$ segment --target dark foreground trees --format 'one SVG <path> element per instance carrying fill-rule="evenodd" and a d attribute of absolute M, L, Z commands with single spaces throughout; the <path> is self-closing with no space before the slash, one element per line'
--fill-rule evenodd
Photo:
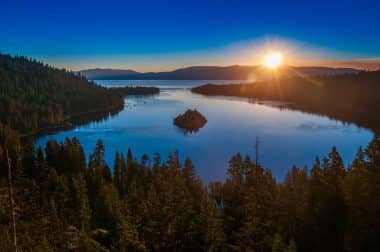
<path fill-rule="evenodd" d="M 310 170 L 292 167 L 283 182 L 279 183 L 273 177 L 270 171 L 251 161 L 250 157 L 237 154 L 231 159 L 226 180 L 222 182 L 212 182 L 207 188 L 196 175 L 195 169 L 190 158 L 181 163 L 177 153 L 172 153 L 164 163 L 158 154 L 151 159 L 145 155 L 139 160 L 129 151 L 125 154 L 116 152 L 114 166 L 112 170 L 104 160 L 105 147 L 99 140 L 87 162 L 78 139 L 66 139 L 62 144 L 50 140 L 44 149 L 34 149 L 26 146 L 20 149 L 17 139 L 8 128 L 2 126 L 0 135 L 2 171 L 0 193 L 0 251 L 11 251 L 13 247 L 11 214 L 7 188 L 7 172 L 4 168 L 4 150 L 9 151 L 13 176 L 14 206 L 18 247 L 21 251 L 100 251 L 104 250 L 123 251 L 377 251 L 379 246 L 380 218 L 380 138 L 376 136 L 366 149 L 360 149 L 352 164 L 345 168 L 335 147 L 324 159 L 318 159 Z"/>

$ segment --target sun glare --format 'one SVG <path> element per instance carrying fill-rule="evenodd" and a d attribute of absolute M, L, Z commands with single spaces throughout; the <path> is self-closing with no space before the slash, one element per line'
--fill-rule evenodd
<path fill-rule="evenodd" d="M 264 65 L 269 68 L 274 69 L 278 67 L 282 64 L 283 60 L 283 57 L 281 53 L 279 52 L 271 52 L 266 55 L 264 59 Z"/>

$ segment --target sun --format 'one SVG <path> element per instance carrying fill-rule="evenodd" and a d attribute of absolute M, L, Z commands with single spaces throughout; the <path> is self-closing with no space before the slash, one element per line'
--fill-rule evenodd
<path fill-rule="evenodd" d="M 269 68 L 274 69 L 275 69 L 281 65 L 283 61 L 283 55 L 279 52 L 271 52 L 267 54 L 266 54 L 264 58 L 264 65 Z"/>

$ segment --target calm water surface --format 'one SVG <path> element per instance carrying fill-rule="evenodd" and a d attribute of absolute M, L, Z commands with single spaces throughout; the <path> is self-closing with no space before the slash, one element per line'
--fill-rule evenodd
<path fill-rule="evenodd" d="M 271 170 L 277 179 L 282 180 L 287 171 L 294 164 L 302 167 L 306 165 L 310 166 L 318 155 L 326 155 L 333 146 L 337 147 L 346 164 L 351 162 L 359 146 L 366 146 L 373 136 L 371 131 L 353 125 L 349 125 L 323 117 L 292 111 L 286 111 L 270 106 L 249 103 L 246 98 L 208 97 L 190 93 L 189 87 L 212 82 L 223 83 L 229 83 L 233 81 L 119 81 L 98 81 L 99 84 L 114 86 L 133 85 L 158 86 L 163 89 L 159 95 L 144 97 L 126 97 L 125 108 L 117 115 L 101 122 L 94 122 L 74 129 L 40 137 L 35 144 L 43 146 L 51 138 L 62 141 L 67 137 L 79 137 L 87 156 L 91 153 L 98 138 L 102 139 L 106 147 L 106 160 L 112 166 L 115 151 L 127 152 L 129 147 L 138 158 L 145 153 L 152 157 L 157 151 L 165 159 L 171 152 L 178 150 L 182 159 L 187 156 L 192 159 L 201 178 L 207 181 L 225 178 L 229 159 L 238 152 L 253 155 L 255 138 L 258 137 L 260 141 L 260 163 Z M 191 134 L 185 134 L 172 123 L 174 117 L 189 108 L 195 108 L 205 115 L 208 120 L 207 124 L 199 132 Z"/>

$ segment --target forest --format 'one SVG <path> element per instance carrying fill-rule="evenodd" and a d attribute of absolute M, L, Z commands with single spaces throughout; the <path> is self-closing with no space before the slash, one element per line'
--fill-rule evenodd
<path fill-rule="evenodd" d="M 87 118 L 89 120 L 101 119 L 105 117 L 110 113 L 115 113 L 121 110 L 124 104 L 124 96 L 129 95 L 136 95 L 155 94 L 159 93 L 159 89 L 154 87 L 133 87 L 115 88 L 109 89 L 98 85 L 82 76 L 66 70 L 54 68 L 35 60 L 24 57 L 13 57 L 9 55 L 0 54 L 0 123 L 7 125 L 21 134 L 29 134 L 36 131 L 74 124 Z"/>
<path fill-rule="evenodd" d="M 271 172 L 249 157 L 238 153 L 230 159 L 226 181 L 217 181 L 205 185 L 197 175 L 192 161 L 187 158 L 182 163 L 175 151 L 165 161 L 157 154 L 153 157 L 135 157 L 129 149 L 127 153 L 115 153 L 114 167 L 109 167 L 104 159 L 105 147 L 100 139 L 87 161 L 78 138 L 66 139 L 62 144 L 52 140 L 43 148 L 34 149 L 33 145 L 21 147 L 17 136 L 2 126 L 0 137 L 1 167 L 8 167 L 12 174 L 11 182 L 13 205 L 9 203 L 9 186 L 6 173 L 2 172 L 0 179 L 0 251 L 10 251 L 14 248 L 13 223 L 17 241 L 17 248 L 21 251 L 378 251 L 380 226 L 380 137 L 375 137 L 365 149 L 359 148 L 355 160 L 346 168 L 335 147 L 326 157 L 317 158 L 312 167 L 292 167 L 283 181 L 276 181 Z"/>
<path fill-rule="evenodd" d="M 320 76 L 288 77 L 273 77 L 271 81 L 265 81 L 248 84 L 237 84 L 217 85 L 209 84 L 193 88 L 192 92 L 205 95 L 211 95 L 234 96 L 254 98 L 262 100 L 275 100 L 289 102 L 293 103 L 292 108 L 300 111 L 327 116 L 331 118 L 349 123 L 354 123 L 362 127 L 366 127 L 378 133 L 380 132 L 380 109 L 379 105 L 380 99 L 380 71 L 368 72 L 364 72 L 340 75 Z"/>
<path fill-rule="evenodd" d="M 0 105 L 1 123 L 5 124 L 21 133 L 28 133 L 49 125 L 59 124 L 76 114 L 91 111 L 100 110 L 104 111 L 119 110 L 123 105 L 123 100 L 121 96 L 114 92 L 109 92 L 106 88 L 98 86 L 82 77 L 70 72 L 50 67 L 42 63 L 35 60 L 22 57 L 15 57 L 0 54 Z"/>
<path fill-rule="evenodd" d="M 59 70 L 26 58 L 0 55 L 0 223 L 0 251 L 288 251 L 377 251 L 380 244 L 380 193 L 380 137 L 376 135 L 366 148 L 359 148 L 354 161 L 345 168 L 337 149 L 333 148 L 325 157 L 317 157 L 312 167 L 292 167 L 283 181 L 277 181 L 267 169 L 250 157 L 238 153 L 231 158 L 225 180 L 206 184 L 198 177 L 191 159 L 180 160 L 177 151 L 164 159 L 160 155 L 135 157 L 130 149 L 127 153 L 115 152 L 114 166 L 110 167 L 105 160 L 105 147 L 100 139 L 87 159 L 78 138 L 68 138 L 63 142 L 49 141 L 44 148 L 35 148 L 33 142 L 21 141 L 22 134 L 31 132 L 45 125 L 52 125 L 97 108 L 122 106 L 126 89 L 111 91 L 87 81 L 82 77 L 64 70 Z M 356 105 L 363 96 L 371 97 L 363 82 L 364 93 L 353 95 L 356 88 L 346 87 L 346 101 Z M 375 105 L 374 100 L 378 94 L 372 90 L 372 98 L 359 108 Z M 342 88 L 337 84 L 330 89 L 340 98 Z M 341 78 L 359 78 L 354 76 L 334 77 L 339 84 Z M 339 108 L 342 101 L 338 100 L 334 103 Z"/>

